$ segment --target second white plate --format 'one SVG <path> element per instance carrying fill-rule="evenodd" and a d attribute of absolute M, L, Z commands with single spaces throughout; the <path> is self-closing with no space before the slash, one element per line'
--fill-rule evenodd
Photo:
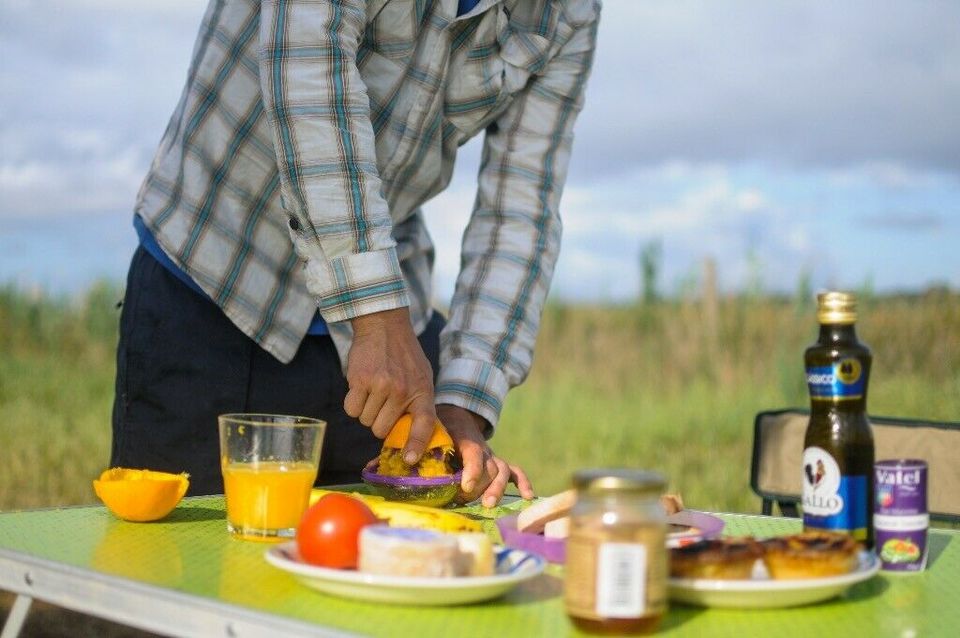
<path fill-rule="evenodd" d="M 273 565 L 292 574 L 308 586 L 328 594 L 359 600 L 407 605 L 453 605 L 477 602 L 495 598 L 543 572 L 545 565 L 544 559 L 526 551 L 501 547 L 495 547 L 496 573 L 491 576 L 441 578 L 385 576 L 356 571 L 325 568 L 303 562 L 299 556 L 295 540 L 267 549 L 265 559 Z"/>
<path fill-rule="evenodd" d="M 841 594 L 854 584 L 870 579 L 876 574 L 880 566 L 878 558 L 871 552 L 862 551 L 857 569 L 850 573 L 832 577 L 794 580 L 771 580 L 767 579 L 743 580 L 669 579 L 669 597 L 676 601 L 700 606 L 737 608 L 769 608 L 798 606 L 830 599 Z"/>

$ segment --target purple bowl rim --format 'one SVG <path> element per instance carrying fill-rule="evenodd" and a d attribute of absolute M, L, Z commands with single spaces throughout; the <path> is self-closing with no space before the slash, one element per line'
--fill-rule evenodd
<path fill-rule="evenodd" d="M 518 515 L 514 514 L 498 518 L 496 524 L 504 544 L 510 547 L 530 552 L 539 555 L 549 562 L 560 564 L 565 563 L 566 555 L 566 540 L 559 538 L 548 538 L 542 535 L 520 532 L 517 528 Z"/>
<path fill-rule="evenodd" d="M 370 469 L 363 469 L 361 475 L 362 479 L 367 482 L 374 485 L 398 486 L 411 487 L 429 487 L 440 486 L 459 483 L 462 477 L 462 470 L 450 476 L 432 477 L 408 476 L 397 477 L 391 476 L 383 476 L 374 472 L 378 465 Z"/>

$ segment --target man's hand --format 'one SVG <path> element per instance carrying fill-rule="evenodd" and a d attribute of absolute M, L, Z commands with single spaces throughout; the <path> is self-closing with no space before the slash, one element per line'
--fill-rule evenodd
<path fill-rule="evenodd" d="M 460 494 L 457 499 L 467 503 L 481 496 L 483 507 L 493 507 L 500 501 L 508 484 L 514 482 L 524 500 L 534 498 L 533 488 L 524 471 L 518 466 L 509 464 L 503 459 L 496 456 L 483 437 L 483 432 L 487 422 L 481 417 L 461 407 L 443 404 L 436 407 L 438 416 L 450 434 L 461 457 L 463 468 Z"/>
<path fill-rule="evenodd" d="M 432 433 L 436 416 L 434 404 L 433 371 L 412 328 L 407 307 L 361 316 L 353 319 L 354 339 L 348 356 L 347 377 L 349 389 L 344 401 L 344 408 L 347 414 L 358 419 L 379 438 L 385 438 L 399 417 L 406 412 L 412 413 L 413 421 L 403 460 L 412 465 L 419 460 Z"/>

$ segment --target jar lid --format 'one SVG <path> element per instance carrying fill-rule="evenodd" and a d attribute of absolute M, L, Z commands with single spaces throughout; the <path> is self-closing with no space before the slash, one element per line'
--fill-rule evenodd
<path fill-rule="evenodd" d="M 666 478 L 661 474 L 653 471 L 622 468 L 607 468 L 603 469 L 588 469 L 575 472 L 573 476 L 573 486 L 578 490 L 588 492 L 601 492 L 612 491 L 638 493 L 647 493 L 659 495 L 663 492 L 666 486 Z"/>
<path fill-rule="evenodd" d="M 817 311 L 818 322 L 822 324 L 853 324 L 857 318 L 857 304 L 855 296 L 851 293 L 837 292 L 825 292 L 817 295 L 818 306 Z"/>

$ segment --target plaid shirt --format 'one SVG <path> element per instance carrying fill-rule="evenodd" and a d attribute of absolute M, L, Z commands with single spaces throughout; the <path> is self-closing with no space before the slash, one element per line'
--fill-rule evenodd
<path fill-rule="evenodd" d="M 436 401 L 465 407 L 495 424 L 508 389 L 520 383 L 529 371 L 539 320 L 559 248 L 561 229 L 558 206 L 569 160 L 574 120 L 581 108 L 595 44 L 600 0 L 483 0 L 466 15 L 457 17 L 457 0 L 212 0 L 203 20 L 184 91 L 141 189 L 135 209 L 167 255 L 201 287 L 246 334 L 283 362 L 292 359 L 318 307 L 344 361 L 351 341 L 349 318 L 408 305 L 417 333 L 430 318 L 433 248 L 419 207 L 449 184 L 458 147 L 485 131 L 477 196 L 462 244 L 462 263 L 442 343 Z"/>

